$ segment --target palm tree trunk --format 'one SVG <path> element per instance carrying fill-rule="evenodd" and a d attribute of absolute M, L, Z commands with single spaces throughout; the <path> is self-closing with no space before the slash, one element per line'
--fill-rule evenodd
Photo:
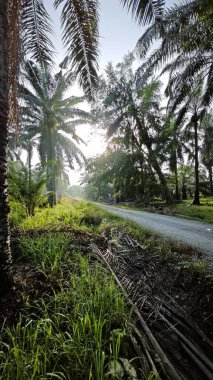
<path fill-rule="evenodd" d="M 172 202 L 172 198 L 168 188 L 167 182 L 165 176 L 162 171 L 159 163 L 155 154 L 155 153 L 152 148 L 152 144 L 150 140 L 149 136 L 146 130 L 143 131 L 144 142 L 148 150 L 148 156 L 149 160 L 159 179 L 161 185 L 163 196 L 163 197 L 165 200 L 167 205 L 171 204 Z"/>
<path fill-rule="evenodd" d="M 176 164 L 175 171 L 175 200 L 179 201 L 180 199 L 179 189 L 178 174 L 177 170 L 177 166 Z"/>
<path fill-rule="evenodd" d="M 137 114 L 137 110 L 133 107 L 134 113 L 134 117 L 137 124 L 139 128 L 141 136 L 140 135 L 141 143 L 144 143 L 148 151 L 148 158 L 150 162 L 151 165 L 157 174 L 161 185 L 163 196 L 163 197 L 168 205 L 172 203 L 172 198 L 168 188 L 167 182 L 165 177 L 162 171 L 158 161 L 156 157 L 155 153 L 152 148 L 152 143 L 150 139 L 149 135 L 146 129 L 142 124 Z"/>
<path fill-rule="evenodd" d="M 32 176 L 32 146 L 30 142 L 28 144 L 28 158 L 27 156 L 28 164 L 28 176 L 29 176 L 28 178 L 29 192 L 31 188 Z"/>
<path fill-rule="evenodd" d="M 56 204 L 56 181 L 55 170 L 56 158 L 55 145 L 54 130 L 51 128 L 49 128 L 48 131 L 49 136 L 48 140 L 48 144 L 47 165 L 47 183 L 48 199 L 48 203 L 51 208 Z"/>
<path fill-rule="evenodd" d="M 11 261 L 10 238 L 8 218 L 9 208 L 7 198 L 7 159 L 8 139 L 7 132 L 9 109 L 8 92 L 9 94 L 8 83 L 9 78 L 8 57 L 8 0 L 0 0 L 0 77 L 0 131 L 1 135 L 0 152 L 0 294 L 5 292 L 11 285 L 11 280 L 10 269 Z"/>
<path fill-rule="evenodd" d="M 213 179 L 212 166 L 210 166 L 209 169 L 209 176 L 210 190 L 210 195 L 213 195 Z"/>
<path fill-rule="evenodd" d="M 151 162 L 151 164 L 156 172 L 160 181 L 161 186 L 163 194 L 163 198 L 165 199 L 167 205 L 171 204 L 172 202 L 171 194 L 170 193 L 167 184 L 166 179 L 157 160 L 158 159 L 156 159 L 152 157 L 150 160 Z"/>
<path fill-rule="evenodd" d="M 32 174 L 32 146 L 30 140 L 28 143 L 28 155 L 27 159 L 28 163 L 28 186 L 29 198 L 28 209 L 28 213 L 29 215 L 33 215 L 34 214 L 34 210 L 33 203 L 31 197 Z"/>
<path fill-rule="evenodd" d="M 199 166 L 198 149 L 199 151 L 198 142 L 198 120 L 196 112 L 193 119 L 194 127 L 194 133 L 195 139 L 194 137 L 195 147 L 195 192 L 194 196 L 193 205 L 200 205 L 199 192 Z"/>
<path fill-rule="evenodd" d="M 182 179 L 182 200 L 187 200 L 187 190 L 186 181 L 185 174 Z"/>

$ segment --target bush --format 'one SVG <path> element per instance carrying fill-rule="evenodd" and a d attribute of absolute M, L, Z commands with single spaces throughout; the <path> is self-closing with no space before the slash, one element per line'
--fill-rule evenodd
<path fill-rule="evenodd" d="M 10 209 L 9 220 L 10 226 L 11 228 L 15 228 L 20 227 L 21 223 L 26 219 L 27 215 L 26 209 L 23 207 L 21 203 L 13 201 L 10 201 Z"/>

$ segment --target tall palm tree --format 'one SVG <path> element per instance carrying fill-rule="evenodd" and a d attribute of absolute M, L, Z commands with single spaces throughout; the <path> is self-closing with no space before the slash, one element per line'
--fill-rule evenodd
<path fill-rule="evenodd" d="M 23 110 L 28 112 L 23 115 L 23 120 L 28 126 L 29 131 L 33 130 L 38 142 L 38 147 L 42 164 L 47 166 L 47 188 L 49 195 L 49 203 L 51 207 L 56 203 L 56 183 L 57 167 L 62 161 L 67 162 L 70 168 L 73 168 L 73 161 L 80 163 L 83 156 L 75 141 L 78 143 L 82 141 L 76 133 L 75 129 L 77 125 L 84 124 L 90 120 L 90 114 L 75 106 L 84 101 L 85 97 L 65 97 L 67 89 L 72 85 L 76 75 L 70 70 L 63 74 L 63 68 L 56 75 L 52 75 L 48 69 L 41 69 L 31 62 L 27 62 L 25 77 L 27 87 L 22 87 L 22 98 L 24 102 Z"/>
<path fill-rule="evenodd" d="M 193 83 L 185 83 L 186 88 L 185 92 L 185 96 L 179 102 L 179 106 L 177 114 L 176 125 L 185 124 L 185 128 L 189 130 L 192 128 L 193 132 L 192 134 L 193 138 L 193 154 L 195 165 L 195 189 L 193 203 L 195 205 L 200 205 L 199 194 L 199 137 L 199 128 L 202 128 L 202 121 L 207 111 L 206 107 L 203 105 L 202 96 L 202 91 L 203 89 L 202 80 L 194 80 Z M 174 112 L 174 108 L 176 108 L 176 102 L 177 98 L 181 99 L 179 92 L 179 87 L 173 93 L 170 99 L 169 107 L 170 113 Z"/>
<path fill-rule="evenodd" d="M 161 184 L 163 196 L 167 203 L 171 203 L 171 197 L 165 176 L 162 170 L 162 164 L 164 160 L 163 143 L 159 143 L 162 130 L 162 114 L 159 106 L 160 94 L 160 83 L 156 81 L 145 86 L 138 92 L 135 87 L 135 77 L 132 68 L 132 56 L 128 55 L 114 70 L 113 65 L 109 64 L 106 71 L 107 77 L 106 81 L 102 80 L 100 87 L 100 93 L 97 94 L 97 116 L 101 118 L 104 127 L 108 126 L 108 138 L 112 137 L 116 133 L 121 133 L 127 140 L 131 140 L 133 145 L 136 147 L 138 152 L 145 150 L 147 159 L 150 164 L 157 175 Z"/>

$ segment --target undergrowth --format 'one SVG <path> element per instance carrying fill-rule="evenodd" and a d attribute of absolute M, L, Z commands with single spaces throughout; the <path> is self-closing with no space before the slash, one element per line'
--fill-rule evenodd
<path fill-rule="evenodd" d="M 191 205 L 188 201 L 187 203 L 184 203 L 171 206 L 170 209 L 171 210 L 177 214 L 181 215 L 182 216 L 187 217 L 194 220 L 202 221 L 208 223 L 213 223 L 213 204 L 209 203 L 201 202 L 200 206 Z"/>
<path fill-rule="evenodd" d="M 22 296 L 23 306 L 18 318 L 12 325 L 6 321 L 0 332 L 0 380 L 44 380 L 48 379 L 71 380 L 107 380 L 128 378 L 134 380 L 141 378 L 142 373 L 136 373 L 137 364 L 137 357 L 130 344 L 129 327 L 131 312 L 125 305 L 124 298 L 115 284 L 113 278 L 108 275 L 98 263 L 84 254 L 76 247 L 74 234 L 65 228 L 63 233 L 56 231 L 61 227 L 70 227 L 98 235 L 103 234 L 113 240 L 122 231 L 136 238 L 145 252 L 159 256 L 166 260 L 174 257 L 177 264 L 177 271 L 181 272 L 185 271 L 191 275 L 198 271 L 205 275 L 205 266 L 198 261 L 185 258 L 190 247 L 162 239 L 133 223 L 111 214 L 88 202 L 78 202 L 67 199 L 53 209 L 47 208 L 36 210 L 35 217 L 25 217 L 17 208 L 11 215 L 13 226 L 17 226 L 24 232 L 18 242 L 16 259 L 19 265 L 27 265 L 29 273 L 36 268 L 36 274 L 39 287 L 30 291 L 22 285 Z M 155 375 L 147 373 L 147 368 L 143 368 L 143 379 L 155 380 Z M 28 230 L 43 229 L 42 234 L 38 234 L 32 237 Z"/>
<path fill-rule="evenodd" d="M 121 347 L 123 338 L 127 335 L 126 330 L 126 323 L 131 313 L 126 309 L 123 296 L 116 287 L 113 279 L 104 273 L 99 264 L 90 265 L 89 261 L 78 252 L 72 252 L 68 249 L 70 240 L 64 236 L 58 235 L 54 236 L 44 235 L 36 238 L 21 238 L 20 247 L 22 258 L 37 265 L 52 284 L 51 291 L 45 292 L 45 290 L 35 299 L 29 299 L 29 294 L 23 294 L 24 304 L 24 311 L 20 314 L 18 322 L 12 327 L 2 328 L 0 339 L 0 379 L 28 380 L 37 379 L 95 379 L 99 380 L 106 379 L 110 363 L 125 355 L 125 350 Z"/>

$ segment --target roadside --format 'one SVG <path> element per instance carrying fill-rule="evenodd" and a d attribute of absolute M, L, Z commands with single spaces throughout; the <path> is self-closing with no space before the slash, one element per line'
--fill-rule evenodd
<path fill-rule="evenodd" d="M 144 211 L 161 214 L 163 215 L 176 216 L 183 218 L 190 219 L 197 221 L 200 221 L 208 223 L 213 223 L 213 197 L 208 197 L 204 198 L 200 198 L 200 202 L 201 202 L 200 206 L 192 205 L 192 200 L 181 201 L 180 203 L 172 204 L 171 206 L 167 206 L 162 202 L 153 202 L 150 206 L 146 206 L 135 205 L 134 203 L 126 202 L 120 204 L 116 204 L 116 207 L 133 210 Z"/>
<path fill-rule="evenodd" d="M 169 238 L 179 241 L 192 246 L 203 252 L 203 256 L 208 262 L 211 266 L 213 263 L 213 231 L 212 224 L 203 223 L 170 216 L 146 212 L 119 208 L 102 204 L 98 204 L 100 207 L 121 217 L 126 218 L 138 224 L 143 227 L 163 236 Z"/>
<path fill-rule="evenodd" d="M 196 380 L 211 379 L 213 344 L 213 272 L 199 258 L 199 252 L 188 245 L 162 238 L 133 223 L 110 213 L 91 203 L 65 200 L 53 209 L 37 209 L 35 216 L 24 219 L 12 231 L 13 269 L 15 284 L 10 294 L 0 301 L 1 317 L 4 321 L 0 339 L 0 379 L 14 378 L 21 380 L 33 377 L 45 378 L 92 379 L 132 379 L 155 380 L 162 378 L 169 380 L 179 379 Z"/>

